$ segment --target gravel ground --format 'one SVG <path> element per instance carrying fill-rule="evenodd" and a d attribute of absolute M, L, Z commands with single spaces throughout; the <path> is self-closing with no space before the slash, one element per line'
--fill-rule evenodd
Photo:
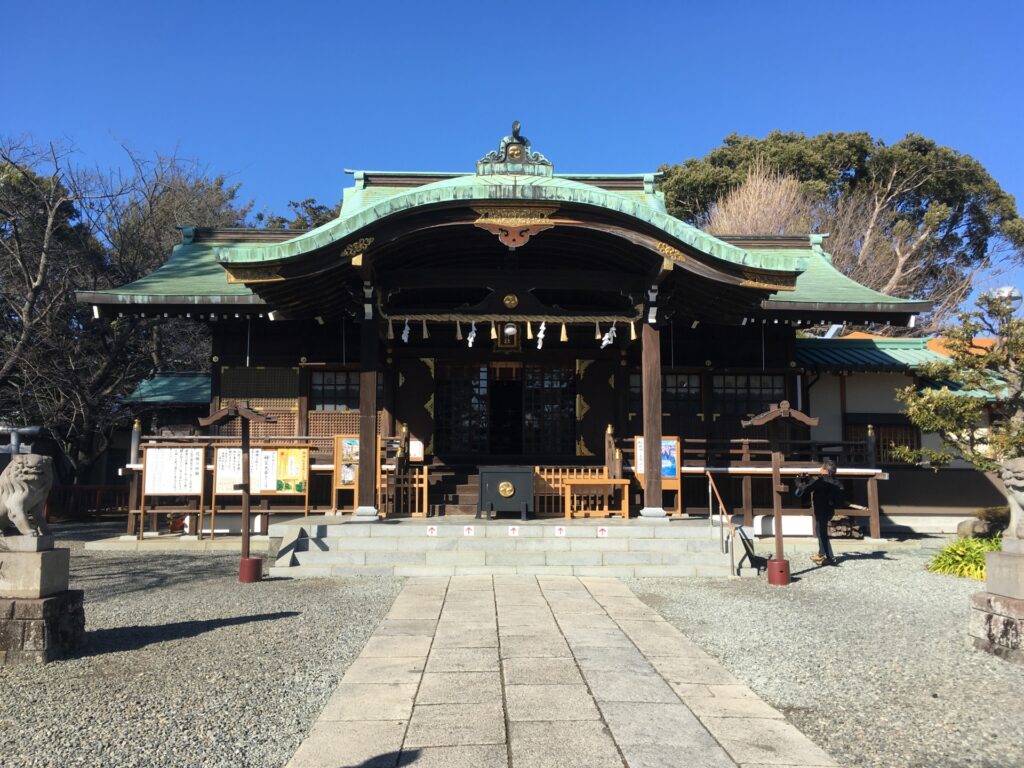
<path fill-rule="evenodd" d="M 980 587 L 979 582 L 928 573 L 925 569 L 929 551 L 905 550 L 846 556 L 839 568 L 811 569 L 806 554 L 792 560 L 797 581 L 787 588 L 769 587 L 765 579 L 631 580 L 631 589 L 790 718 L 792 722 L 845 766 L 956 766 L 990 768 L 1024 765 L 1024 668 L 970 649 L 966 633 L 970 595 Z"/>
<path fill-rule="evenodd" d="M 76 536 L 60 543 L 72 547 L 72 587 L 86 589 L 87 646 L 80 657 L 39 667 L 0 668 L 0 766 L 205 766 L 283 766 L 294 752 L 344 672 L 397 595 L 401 580 L 388 578 L 333 580 L 271 580 L 255 586 L 237 583 L 238 556 L 83 552 L 78 530 L 58 529 L 58 536 Z"/>

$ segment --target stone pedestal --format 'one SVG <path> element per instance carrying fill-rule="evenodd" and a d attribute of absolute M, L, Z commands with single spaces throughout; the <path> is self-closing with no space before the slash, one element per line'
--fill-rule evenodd
<path fill-rule="evenodd" d="M 69 549 L 53 549 L 51 537 L 12 536 L 0 539 L 0 664 L 42 663 L 67 655 L 79 647 L 84 633 L 83 593 L 79 590 L 68 590 L 70 557 Z"/>
<path fill-rule="evenodd" d="M 67 590 L 69 581 L 69 549 L 50 549 L 38 552 L 26 551 L 18 552 L 0 551 L 0 598 L 37 598 L 44 597 Z"/>
<path fill-rule="evenodd" d="M 36 599 L 0 598 L 0 666 L 7 664 L 30 664 L 45 663 L 68 655 L 80 647 L 84 632 L 83 590 L 66 590 L 50 596 Z"/>
<path fill-rule="evenodd" d="M 986 590 L 973 594 L 969 631 L 976 648 L 1015 662 L 1024 663 L 1024 540 L 1009 537 L 1004 539 L 1003 551 L 988 553 L 986 557 Z"/>

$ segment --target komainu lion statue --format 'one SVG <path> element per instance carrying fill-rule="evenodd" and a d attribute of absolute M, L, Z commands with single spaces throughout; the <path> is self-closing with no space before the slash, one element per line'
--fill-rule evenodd
<path fill-rule="evenodd" d="M 1010 520 L 1010 535 L 1020 539 L 1024 539 L 1024 457 L 1012 459 L 1003 463 L 1000 473 L 1001 478 L 1006 488 L 1011 515 Z"/>
<path fill-rule="evenodd" d="M 45 456 L 28 454 L 13 456 L 9 464 L 0 474 L 0 537 L 7 525 L 13 525 L 20 534 L 27 536 L 50 535 L 50 530 L 44 519 L 44 506 L 54 479 L 52 458 Z"/>

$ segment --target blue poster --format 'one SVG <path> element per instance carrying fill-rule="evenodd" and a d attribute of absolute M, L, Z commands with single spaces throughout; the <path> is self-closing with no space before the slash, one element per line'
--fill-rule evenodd
<path fill-rule="evenodd" d="M 661 447 L 661 474 L 663 478 L 668 478 L 675 479 L 678 475 L 678 467 L 677 444 L 675 440 L 663 440 Z"/>

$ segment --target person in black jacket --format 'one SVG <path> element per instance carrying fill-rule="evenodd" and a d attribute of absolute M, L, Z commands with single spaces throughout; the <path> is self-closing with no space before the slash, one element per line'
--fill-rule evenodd
<path fill-rule="evenodd" d="M 819 553 L 811 558 L 817 564 L 837 565 L 832 549 L 828 533 L 828 526 L 835 513 L 837 507 L 846 506 L 846 496 L 842 483 L 836 478 L 836 463 L 831 459 L 825 459 L 817 475 L 813 476 L 805 474 L 799 475 L 796 481 L 795 496 L 802 497 L 809 492 L 811 497 L 816 530 L 819 543 Z"/>

